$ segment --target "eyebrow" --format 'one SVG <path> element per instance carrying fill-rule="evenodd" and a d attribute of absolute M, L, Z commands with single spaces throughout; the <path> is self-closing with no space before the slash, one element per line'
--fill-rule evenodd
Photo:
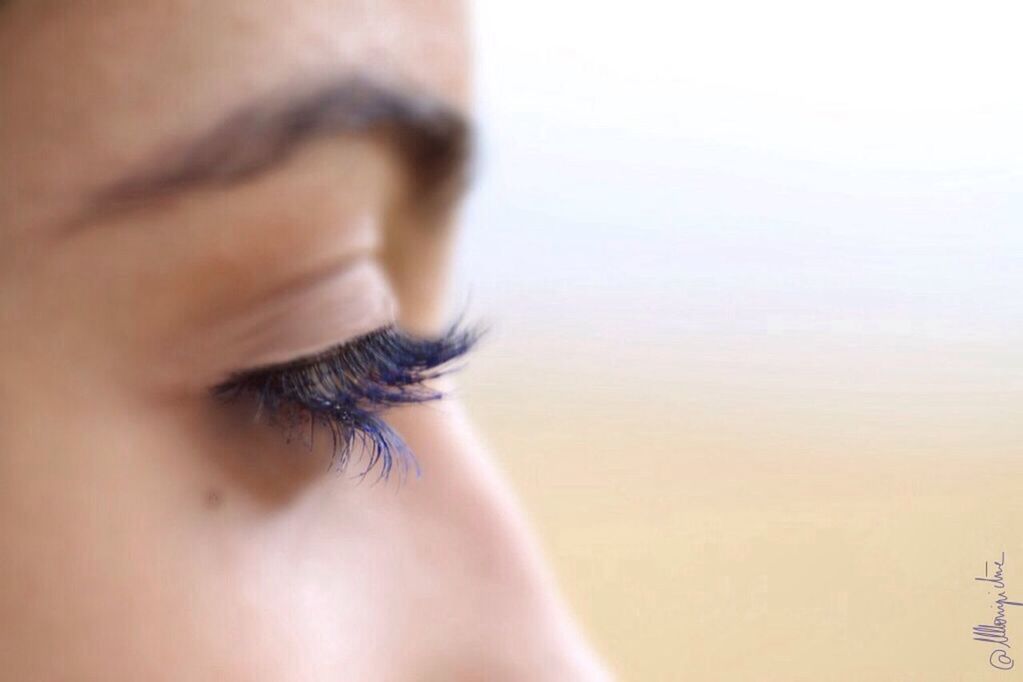
<path fill-rule="evenodd" d="M 474 137 L 470 121 L 453 107 L 432 96 L 410 89 L 387 86 L 361 74 L 309 87 L 294 89 L 244 105 L 193 139 L 169 144 L 147 163 L 98 190 L 92 197 L 90 215 L 205 188 L 225 188 L 249 181 L 283 165 L 302 146 L 314 140 L 330 136 L 384 134 L 384 139 L 393 144 L 412 172 L 416 193 L 425 199 L 448 197 L 463 191 L 468 180 Z"/>

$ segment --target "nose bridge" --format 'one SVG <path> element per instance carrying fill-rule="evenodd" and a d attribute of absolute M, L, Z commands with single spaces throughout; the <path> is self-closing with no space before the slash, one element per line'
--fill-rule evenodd
<path fill-rule="evenodd" d="M 460 612 L 460 628 L 467 650 L 460 655 L 456 673 L 446 679 L 467 680 L 593 681 L 611 679 L 583 636 L 562 599 L 533 534 L 513 494 L 460 413 L 448 406 L 444 411 L 449 415 L 440 426 L 444 432 L 430 439 L 431 447 L 440 444 L 443 450 L 433 452 L 442 458 L 424 463 L 427 480 L 419 481 L 431 491 L 430 514 L 439 514 L 445 552 L 450 552 L 447 564 L 452 579 L 444 608 Z"/>
<path fill-rule="evenodd" d="M 465 628 L 470 634 L 469 666 L 474 672 L 453 679 L 526 680 L 536 682 L 608 680 L 600 671 L 595 657 L 565 605 L 520 512 L 498 477 L 474 481 L 475 490 L 466 491 L 466 499 L 451 502 L 460 507 L 453 550 L 460 554 L 464 578 L 455 588 L 459 595 L 468 598 Z"/>

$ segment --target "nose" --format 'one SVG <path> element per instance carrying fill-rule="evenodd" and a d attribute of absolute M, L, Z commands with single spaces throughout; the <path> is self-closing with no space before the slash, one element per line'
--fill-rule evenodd
<path fill-rule="evenodd" d="M 417 531 L 427 564 L 421 568 L 432 576 L 426 589 L 436 610 L 432 619 L 433 636 L 442 641 L 437 646 L 438 657 L 431 666 L 437 676 L 423 679 L 552 682 L 602 682 L 613 678 L 588 643 L 565 604 L 520 507 L 484 447 L 475 436 L 465 413 L 457 404 L 447 403 L 440 410 L 436 405 L 415 407 L 396 418 L 396 425 L 406 436 L 425 469 L 422 478 L 409 484 L 400 494 L 417 520 Z"/>

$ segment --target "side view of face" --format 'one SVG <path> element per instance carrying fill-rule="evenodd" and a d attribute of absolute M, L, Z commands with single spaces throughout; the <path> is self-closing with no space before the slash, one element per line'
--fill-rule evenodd
<path fill-rule="evenodd" d="M 471 145 L 467 38 L 463 8 L 453 0 L 0 0 L 0 669 L 9 680 L 196 681 L 607 680 L 559 599 L 521 516 L 453 398 L 434 400 L 448 385 L 440 372 L 473 344 L 472 332 L 446 332 L 444 297 L 454 218 Z"/>

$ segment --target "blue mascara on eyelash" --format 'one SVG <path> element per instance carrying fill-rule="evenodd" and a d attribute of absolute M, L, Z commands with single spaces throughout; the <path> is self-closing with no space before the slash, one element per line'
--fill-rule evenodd
<path fill-rule="evenodd" d="M 379 465 L 378 480 L 390 478 L 396 460 L 400 463 L 403 480 L 411 465 L 419 476 L 420 469 L 414 455 L 400 436 L 378 415 L 382 410 L 394 406 L 427 402 L 444 398 L 442 393 L 424 384 L 450 371 L 452 362 L 468 353 L 480 337 L 478 330 L 460 330 L 457 325 L 438 338 L 414 337 L 392 326 L 370 333 L 313 358 L 241 373 L 214 389 L 214 395 L 228 401 L 247 395 L 256 398 L 258 414 L 268 414 L 270 423 L 283 427 L 287 433 L 308 429 L 311 438 L 317 426 L 326 428 L 332 440 L 332 464 L 342 470 L 346 468 L 356 446 L 361 446 L 368 457 L 366 465 L 358 477 L 363 479 Z"/>

